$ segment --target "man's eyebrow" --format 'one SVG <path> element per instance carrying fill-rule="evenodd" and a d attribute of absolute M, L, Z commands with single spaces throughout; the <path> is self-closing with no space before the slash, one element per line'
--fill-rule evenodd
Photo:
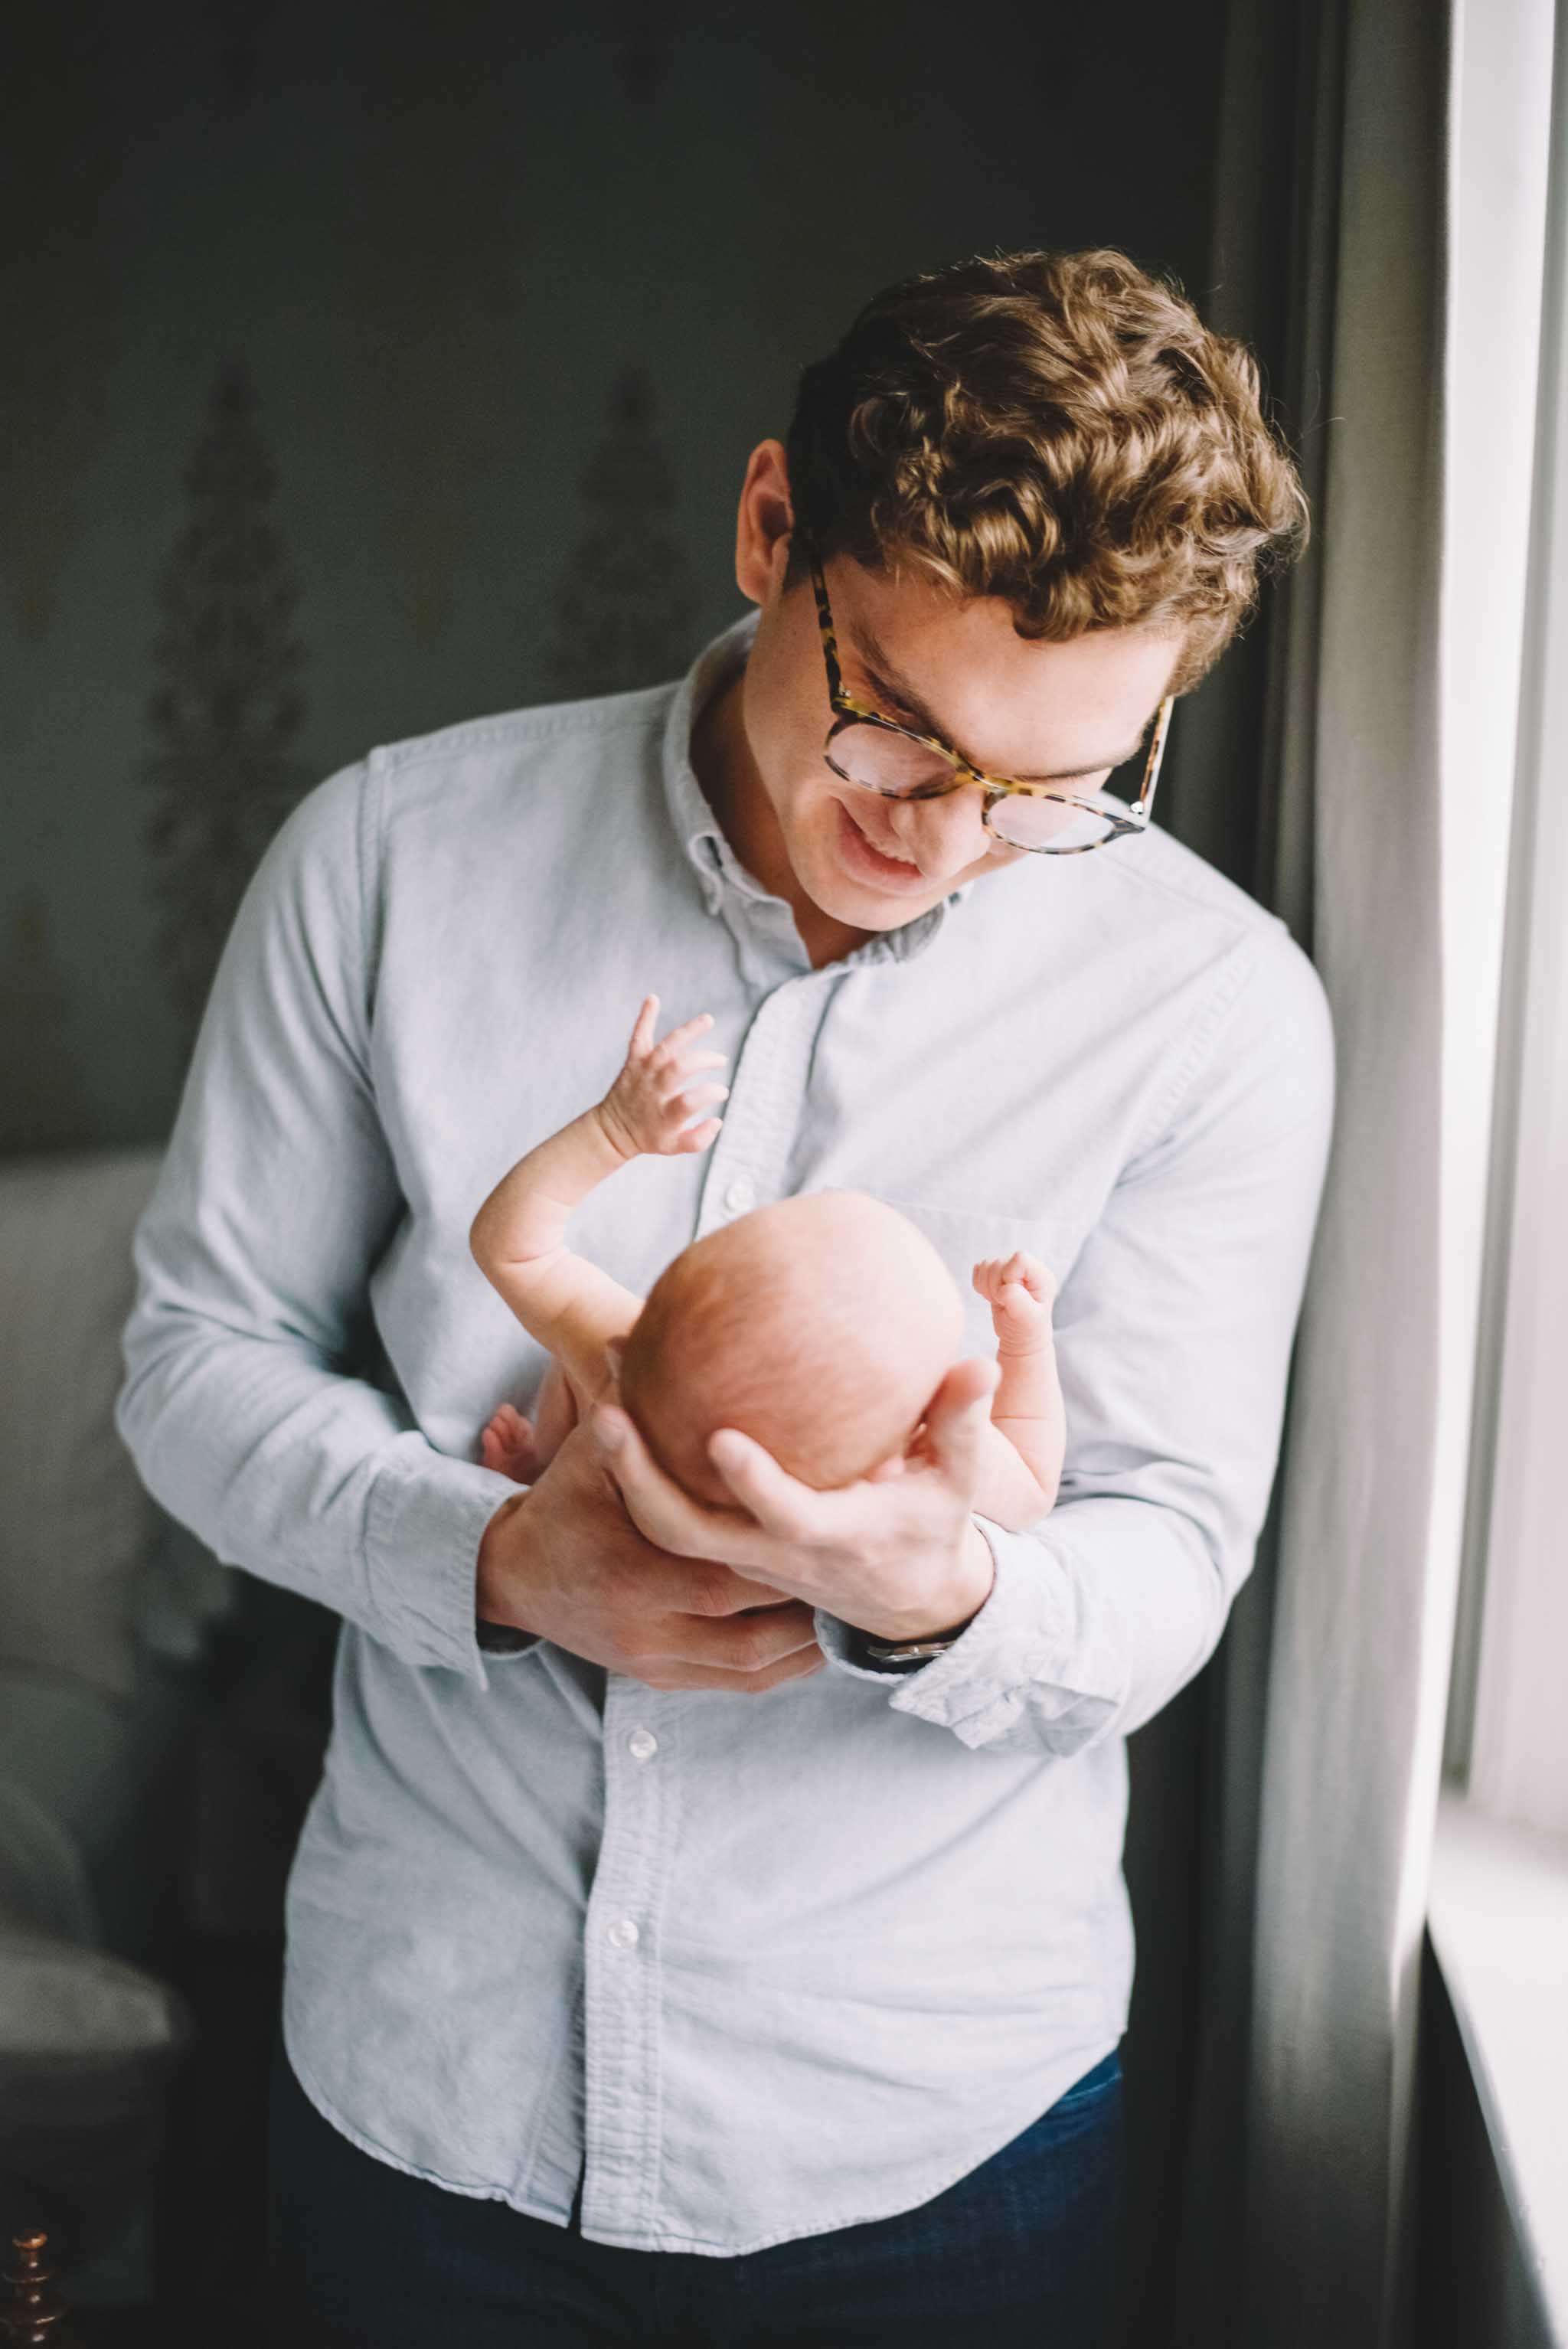
<path fill-rule="evenodd" d="M 896 665 L 890 660 L 874 632 L 865 625 L 851 619 L 846 628 L 873 688 L 901 716 L 913 720 L 916 729 L 957 748 L 952 734 L 934 715 Z M 1015 774 L 1009 781 L 1066 783 L 1113 770 L 1137 755 L 1147 727 L 1129 748 L 1096 762 L 1048 774 Z"/>

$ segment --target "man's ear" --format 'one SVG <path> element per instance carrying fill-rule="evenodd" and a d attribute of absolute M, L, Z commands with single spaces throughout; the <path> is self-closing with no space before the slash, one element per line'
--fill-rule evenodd
<path fill-rule="evenodd" d="M 792 521 L 785 447 L 781 441 L 771 438 L 758 444 L 749 459 L 738 506 L 736 564 L 737 583 L 744 595 L 752 603 L 763 605 L 779 588 L 787 571 Z"/>

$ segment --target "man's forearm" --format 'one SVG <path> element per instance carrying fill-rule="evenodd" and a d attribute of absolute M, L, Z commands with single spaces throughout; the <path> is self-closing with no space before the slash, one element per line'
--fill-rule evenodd
<path fill-rule="evenodd" d="M 164 1163 L 136 1236 L 138 1298 L 122 1339 L 127 1375 L 116 1403 L 116 1424 L 151 1494 L 224 1561 L 299 1591 L 356 1623 L 413 1665 L 445 1665 L 483 1677 L 473 1634 L 474 1557 L 486 1520 L 515 1488 L 502 1475 L 434 1449 L 402 1400 L 345 1370 L 361 1359 L 372 1271 L 407 1211 L 371 1081 L 359 834 L 366 770 L 353 768 L 309 793 L 274 835 L 243 897 L 218 972 Z"/>
<path fill-rule="evenodd" d="M 149 1299 L 134 1319 L 126 1340 L 129 1374 L 116 1404 L 116 1424 L 150 1492 L 224 1561 L 290 1588 L 357 1623 L 411 1663 L 448 1665 L 472 1671 L 473 1557 L 498 1495 L 516 1495 L 516 1487 L 496 1472 L 439 1454 L 415 1430 L 397 1400 L 365 1382 L 329 1372 L 284 1346 L 192 1326 Z"/>

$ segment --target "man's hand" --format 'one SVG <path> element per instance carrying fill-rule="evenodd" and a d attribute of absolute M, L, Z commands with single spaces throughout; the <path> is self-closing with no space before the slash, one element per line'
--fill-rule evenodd
<path fill-rule="evenodd" d="M 849 1486 L 820 1492 L 790 1477 L 761 1445 L 737 1430 L 718 1430 L 709 1442 L 709 1456 L 742 1507 L 717 1510 L 690 1498 L 656 1466 L 625 1412 L 602 1404 L 589 1424 L 634 1525 L 661 1548 L 689 1558 L 721 1561 L 774 1592 L 784 1592 L 877 1638 L 903 1640 L 932 1636 L 968 1619 L 985 1602 L 995 1576 L 990 1551 L 971 1514 L 979 1481 L 984 1434 L 997 1373 L 995 1362 L 974 1357 L 953 1367 L 932 1399 L 922 1433 L 896 1475 L 873 1475 Z"/>
<path fill-rule="evenodd" d="M 476 1603 L 481 1618 L 523 1628 L 609 1670 L 664 1691 L 712 1688 L 756 1692 L 822 1669 L 825 1661 L 815 1640 L 810 1608 L 711 1558 L 682 1557 L 650 1544 L 632 1523 L 588 1431 L 579 1425 L 567 1435 L 548 1468 L 529 1490 L 504 1503 L 486 1526 L 479 1555 Z"/>

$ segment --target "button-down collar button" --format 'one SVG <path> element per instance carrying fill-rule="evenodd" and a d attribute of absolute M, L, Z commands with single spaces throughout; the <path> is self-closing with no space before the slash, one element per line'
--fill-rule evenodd
<path fill-rule="evenodd" d="M 607 1929 L 606 1938 L 613 1946 L 620 1950 L 628 1950 L 635 1946 L 639 1939 L 639 1929 L 635 1921 L 629 1918 L 621 1918 L 614 1921 Z"/>
<path fill-rule="evenodd" d="M 655 1735 L 645 1727 L 639 1726 L 631 1733 L 627 1741 L 629 1751 L 637 1761 L 645 1762 L 656 1752 L 658 1741 Z"/>
<path fill-rule="evenodd" d="M 746 1179 L 738 1179 L 729 1183 L 723 1195 L 723 1203 L 727 1209 L 738 1214 L 750 1209 L 755 1203 L 756 1195 L 754 1185 Z"/>

